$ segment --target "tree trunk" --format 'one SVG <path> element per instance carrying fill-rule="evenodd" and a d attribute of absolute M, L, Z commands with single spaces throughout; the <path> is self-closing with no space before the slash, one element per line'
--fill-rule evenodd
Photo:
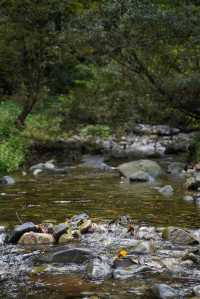
<path fill-rule="evenodd" d="M 32 111 L 38 99 L 38 97 L 37 96 L 33 96 L 30 100 L 25 103 L 22 111 L 19 115 L 17 119 L 16 118 L 16 123 L 17 127 L 21 128 L 24 127 L 25 122 L 27 117 Z"/>

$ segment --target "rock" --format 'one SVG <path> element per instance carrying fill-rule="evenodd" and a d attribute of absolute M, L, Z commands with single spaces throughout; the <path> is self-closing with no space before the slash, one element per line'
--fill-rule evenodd
<path fill-rule="evenodd" d="M 142 265 L 132 265 L 132 266 L 125 268 L 118 268 L 113 271 L 113 277 L 116 279 L 122 279 L 120 280 L 128 279 L 132 277 L 137 275 L 137 274 L 149 271 L 151 271 L 151 268 L 147 266 Z"/>
<path fill-rule="evenodd" d="M 172 128 L 166 125 L 154 125 L 138 124 L 138 125 L 134 127 L 133 131 L 138 134 L 145 135 L 151 135 L 153 134 L 163 136 L 168 136 L 175 135 L 181 132 L 180 131 L 180 130 L 176 128 Z"/>
<path fill-rule="evenodd" d="M 2 177 L 0 181 L 1 181 L 1 184 L 6 185 L 14 185 L 15 183 L 15 181 L 13 177 L 9 176 L 5 176 L 3 177 Z"/>
<path fill-rule="evenodd" d="M 168 196 L 172 196 L 174 192 L 174 190 L 171 185 L 167 185 L 163 187 L 158 189 L 159 193 L 160 193 L 165 196 L 168 197 Z"/>
<path fill-rule="evenodd" d="M 150 177 L 155 178 L 161 175 L 162 171 L 160 166 L 156 162 L 149 160 L 137 160 L 139 161 L 134 161 L 122 164 L 118 166 L 118 169 L 122 175 L 128 178 L 129 178 L 132 176 L 133 176 L 140 171 L 142 171 L 148 174 Z"/>
<path fill-rule="evenodd" d="M 181 174 L 185 167 L 185 164 L 181 162 L 174 162 L 170 164 L 169 163 L 167 171 L 169 174 L 176 175 L 181 175 Z"/>
<path fill-rule="evenodd" d="M 53 244 L 55 242 L 54 238 L 51 234 L 43 233 L 27 232 L 28 233 L 24 233 L 20 239 L 19 238 L 18 244 L 23 245 L 35 245 L 48 244 Z"/>
<path fill-rule="evenodd" d="M 89 155 L 85 155 L 83 158 L 83 163 L 80 165 L 83 167 L 98 169 L 104 171 L 111 171 L 115 170 L 115 168 L 110 166 L 105 163 L 104 162 L 104 157 L 96 155 L 93 156 Z"/>
<path fill-rule="evenodd" d="M 106 278 L 110 278 L 112 275 L 112 270 L 111 266 L 107 257 L 98 257 L 96 258 L 91 260 L 88 264 L 86 268 L 87 277 L 92 280 L 102 280 Z"/>
<path fill-rule="evenodd" d="M 139 171 L 129 176 L 129 181 L 132 182 L 149 182 L 153 180 L 148 173 L 147 173 L 143 171 Z"/>
<path fill-rule="evenodd" d="M 89 219 L 89 216 L 85 213 L 81 213 L 81 214 L 73 216 L 70 220 L 70 225 L 71 225 L 73 229 L 79 228 L 82 223 L 85 223 L 83 222 Z"/>
<path fill-rule="evenodd" d="M 128 226 L 133 224 L 133 219 L 128 215 L 123 215 L 121 216 L 120 216 L 110 222 L 109 225 L 115 224 L 118 225 L 128 228 Z"/>
<path fill-rule="evenodd" d="M 56 251 L 51 253 L 47 255 L 43 255 L 39 257 L 39 260 L 44 262 L 55 263 L 64 263 L 69 264 L 73 263 L 78 264 L 82 264 L 92 259 L 94 256 L 91 250 L 82 248 L 73 248 L 71 249 L 65 249 Z"/>
<path fill-rule="evenodd" d="M 64 223 L 60 223 L 62 224 L 59 224 L 53 227 L 53 235 L 56 241 L 58 241 L 58 240 L 62 234 L 66 233 L 69 227 L 69 225 Z"/>
<path fill-rule="evenodd" d="M 197 174 L 196 172 L 191 174 L 193 175 L 191 176 L 190 177 L 186 179 L 186 181 L 185 185 L 188 190 L 196 190 L 194 191 L 198 190 L 198 189 L 200 186 L 200 175 L 199 171 Z"/>
<path fill-rule="evenodd" d="M 85 220 L 84 221 L 80 226 L 80 232 L 83 234 L 88 232 L 92 226 L 92 221 L 89 219 Z"/>
<path fill-rule="evenodd" d="M 155 227 L 150 227 L 142 226 L 144 227 L 139 227 L 135 234 L 137 239 L 152 240 L 159 240 L 160 238 L 159 234 L 156 231 Z"/>
<path fill-rule="evenodd" d="M 193 293 L 194 291 L 195 296 L 200 297 L 200 285 L 195 286 L 193 289 Z"/>
<path fill-rule="evenodd" d="M 113 263 L 113 267 L 116 268 L 126 268 L 136 264 L 138 264 L 138 260 L 137 262 L 133 256 L 128 256 L 130 255 L 123 257 L 119 258 L 115 258 Z"/>
<path fill-rule="evenodd" d="M 56 173 L 60 174 L 64 174 L 69 172 L 69 167 L 64 167 L 60 168 L 55 166 L 53 162 L 54 161 L 47 161 L 49 162 L 41 163 L 31 166 L 33 167 L 30 167 L 30 170 L 34 173 L 32 174 L 37 175 L 42 172 L 53 173 L 58 174 Z"/>
<path fill-rule="evenodd" d="M 173 288 L 165 284 L 155 284 L 152 290 L 154 294 L 157 297 L 155 298 L 164 299 L 178 299 L 179 297 L 176 290 Z"/>
<path fill-rule="evenodd" d="M 144 254 L 151 254 L 156 251 L 154 244 L 154 242 L 152 241 L 138 241 L 138 243 L 133 247 L 135 248 L 131 248 L 131 253 Z"/>
<path fill-rule="evenodd" d="M 13 231 L 8 239 L 8 243 L 15 244 L 17 243 L 20 238 L 24 233 L 31 232 L 38 232 L 38 228 L 35 224 L 31 222 L 26 222 L 28 223 L 25 223 L 21 225 L 16 226 L 16 227 Z"/>
<path fill-rule="evenodd" d="M 194 198 L 192 196 L 188 195 L 187 195 L 183 197 L 183 200 L 187 202 L 194 202 Z"/>
<path fill-rule="evenodd" d="M 67 232 L 67 233 L 62 234 L 59 239 L 58 242 L 60 244 L 64 244 L 69 242 L 69 241 L 73 240 L 73 237 L 72 232 L 69 228 Z"/>
<path fill-rule="evenodd" d="M 179 228 L 173 227 L 168 227 L 163 230 L 163 238 L 172 242 L 173 243 L 183 245 L 192 245 L 199 244 L 199 241 L 194 237 L 196 236 L 192 235 L 189 231 Z"/>

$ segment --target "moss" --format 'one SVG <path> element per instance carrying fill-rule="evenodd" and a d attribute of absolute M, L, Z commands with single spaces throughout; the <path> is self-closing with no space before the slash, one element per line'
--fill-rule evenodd
<path fill-rule="evenodd" d="M 166 226 L 163 230 L 162 234 L 162 238 L 165 240 L 168 240 L 169 234 L 169 228 L 167 227 Z"/>

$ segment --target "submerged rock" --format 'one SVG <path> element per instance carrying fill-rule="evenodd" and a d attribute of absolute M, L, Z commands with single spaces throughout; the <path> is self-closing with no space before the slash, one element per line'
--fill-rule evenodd
<path fill-rule="evenodd" d="M 149 174 L 143 171 L 139 171 L 129 176 L 129 181 L 132 182 L 151 182 L 153 179 Z"/>
<path fill-rule="evenodd" d="M 128 178 L 132 177 L 138 173 L 139 172 L 144 172 L 150 176 L 150 177 L 155 178 L 162 174 L 162 172 L 161 168 L 158 164 L 157 162 L 149 160 L 137 160 L 139 161 L 134 161 L 122 164 L 118 166 L 118 169 L 122 175 Z"/>
<path fill-rule="evenodd" d="M 58 174 L 56 173 L 60 174 L 64 174 L 69 172 L 69 167 L 65 166 L 67 167 L 61 167 L 63 168 L 56 167 L 52 161 L 47 161 L 49 162 L 41 163 L 31 166 L 33 167 L 30 167 L 30 170 L 34 173 L 32 174 L 36 175 L 42 172 L 53 173 Z"/>
<path fill-rule="evenodd" d="M 49 245 L 54 243 L 55 242 L 54 238 L 51 234 L 43 233 L 27 232 L 28 233 L 24 233 L 18 242 L 18 244 L 25 245 L 39 245 L 44 244 Z"/>
<path fill-rule="evenodd" d="M 15 183 L 15 181 L 13 177 L 9 176 L 5 176 L 0 179 L 0 183 L 4 185 L 14 185 Z"/>
<path fill-rule="evenodd" d="M 183 170 L 184 170 L 185 166 L 185 164 L 181 162 L 174 162 L 168 165 L 167 173 L 168 172 L 170 174 L 177 176 L 177 175 L 181 175 Z"/>
<path fill-rule="evenodd" d="M 108 278 L 110 278 L 112 275 L 112 270 L 111 266 L 107 257 L 98 257 L 96 258 L 91 260 L 88 264 L 86 268 L 87 277 L 92 280 L 102 280 Z"/>
<path fill-rule="evenodd" d="M 44 255 L 40 256 L 39 260 L 44 262 L 55 263 L 69 263 L 67 264 L 73 263 L 78 264 L 82 264 L 88 261 L 93 258 L 94 258 L 94 256 L 91 250 L 83 248 L 73 248 L 71 249 L 64 249 L 53 252 L 48 254 L 49 255 Z"/>
<path fill-rule="evenodd" d="M 183 197 L 183 200 L 187 202 L 194 202 L 194 198 L 192 196 L 188 195 L 187 195 Z"/>
<path fill-rule="evenodd" d="M 199 244 L 199 241 L 194 237 L 196 236 L 192 235 L 189 231 L 179 228 L 175 227 L 168 227 L 163 230 L 163 238 L 172 242 L 172 243 L 184 245 L 192 245 Z"/>
<path fill-rule="evenodd" d="M 174 192 L 174 190 L 171 185 L 167 185 L 163 187 L 158 189 L 159 193 L 160 193 L 165 196 L 168 197 L 168 196 L 172 196 Z"/>
<path fill-rule="evenodd" d="M 17 243 L 20 238 L 24 233 L 31 232 L 38 232 L 38 228 L 35 224 L 31 222 L 26 222 L 28 223 L 25 223 L 21 225 L 16 226 L 14 230 L 13 230 L 11 234 L 8 238 L 8 243 L 15 244 Z"/>
<path fill-rule="evenodd" d="M 173 288 L 169 286 L 166 284 L 155 284 L 152 290 L 154 294 L 157 297 L 155 298 L 162 299 L 176 299 L 180 298 L 177 293 L 177 291 Z"/>
<path fill-rule="evenodd" d="M 113 273 L 113 277 L 116 279 L 122 279 L 120 280 L 128 279 L 137 275 L 144 272 L 151 271 L 151 268 L 147 266 L 143 265 L 134 265 L 124 268 L 120 267 L 114 270 Z"/>

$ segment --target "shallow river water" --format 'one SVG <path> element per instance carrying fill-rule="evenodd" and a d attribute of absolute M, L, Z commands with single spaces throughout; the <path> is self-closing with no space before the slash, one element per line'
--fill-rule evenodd
<path fill-rule="evenodd" d="M 31 175 L 23 176 L 20 173 L 15 175 L 17 183 L 13 186 L 0 188 L 0 224 L 10 228 L 19 223 L 19 217 L 23 222 L 32 221 L 36 223 L 41 223 L 46 221 L 54 223 L 64 222 L 65 218 L 83 212 L 87 212 L 94 221 L 99 222 L 106 220 L 115 218 L 120 215 L 129 214 L 137 224 L 146 224 L 156 226 L 163 226 L 170 225 L 191 228 L 200 228 L 200 207 L 193 203 L 188 203 L 183 200 L 184 191 L 182 179 L 175 177 L 166 175 L 159 181 L 151 185 L 145 184 L 130 184 L 117 175 L 113 175 L 109 173 L 103 173 L 94 169 L 90 170 L 85 168 L 73 168 L 69 175 L 40 175 L 36 177 Z M 149 283 L 148 276 L 144 279 L 135 279 L 123 281 L 117 281 L 110 279 L 100 283 L 90 282 L 78 273 L 68 274 L 60 272 L 52 271 L 38 275 L 31 274 L 23 275 L 19 278 L 18 269 L 23 267 L 23 261 L 18 251 L 16 254 L 14 248 L 1 246 L 0 272 L 9 260 L 9 267 L 8 271 L 12 272 L 16 271 L 16 279 L 11 279 L 5 282 L 2 280 L 2 286 L 0 289 L 0 298 L 11 298 L 46 299 L 83 298 L 144 298 L 140 293 L 140 289 L 144 290 L 154 278 Z M 155 187 L 165 185 L 170 183 L 175 189 L 175 194 L 171 197 L 165 197 L 158 193 Z M 164 161 L 160 161 L 164 168 L 170 157 Z M 25 259 L 29 258 L 27 251 Z M 6 262 L 2 261 L 6 256 Z M 161 280 L 165 280 L 164 276 Z"/>

